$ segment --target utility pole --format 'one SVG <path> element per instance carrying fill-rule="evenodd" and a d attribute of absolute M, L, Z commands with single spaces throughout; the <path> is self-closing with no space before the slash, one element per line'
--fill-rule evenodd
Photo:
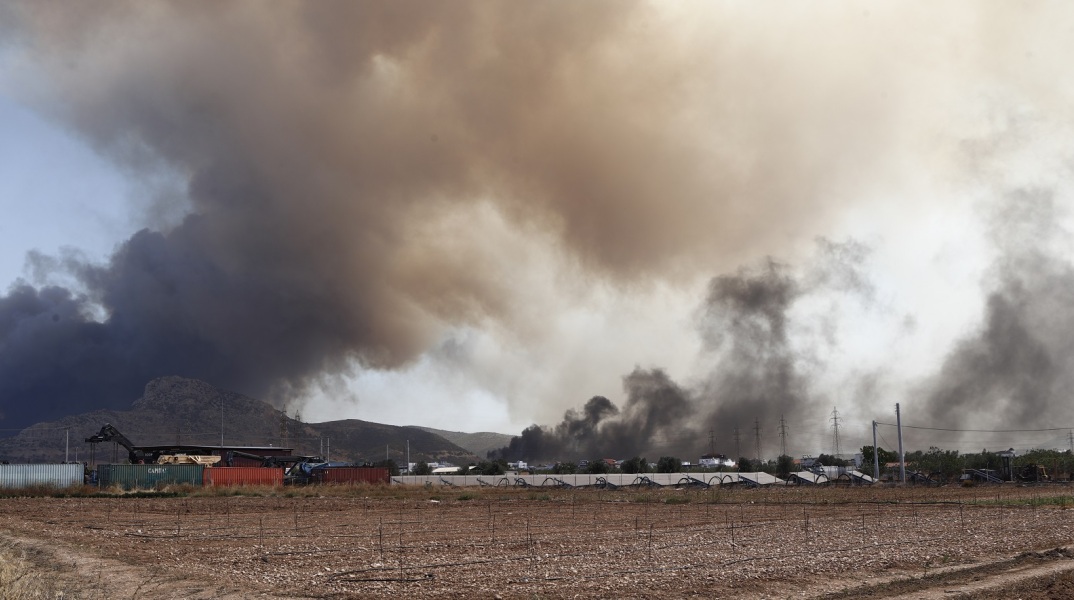
<path fill-rule="evenodd" d="M 874 454 L 874 480 L 879 480 L 879 463 L 877 439 L 877 422 L 874 420 L 872 423 L 873 442 Z"/>
<path fill-rule="evenodd" d="M 836 407 L 833 407 L 831 420 L 833 424 L 833 454 L 837 459 L 840 458 L 841 451 L 839 433 L 839 415 Z"/>
<path fill-rule="evenodd" d="M 65 427 L 65 463 L 69 462 L 68 461 L 69 449 L 69 427 Z"/>
<path fill-rule="evenodd" d="M 714 456 L 715 455 L 714 446 L 714 439 L 715 441 L 714 433 L 712 429 L 710 429 L 710 456 Z"/>
<path fill-rule="evenodd" d="M 220 407 L 221 415 L 221 423 L 220 442 L 220 446 L 222 450 L 224 443 L 224 409 L 223 398 L 221 397 Z"/>
<path fill-rule="evenodd" d="M 735 460 L 737 460 L 742 457 L 740 446 L 740 431 L 738 426 L 736 425 L 733 430 L 733 434 L 735 442 L 736 453 Z"/>
<path fill-rule="evenodd" d="M 1071 454 L 1074 455 L 1074 430 L 1069 431 L 1069 439 Z"/>
<path fill-rule="evenodd" d="M 409 474 L 410 463 L 410 459 L 409 440 L 406 441 L 407 463 L 406 468 L 408 476 L 410 473 Z"/>
<path fill-rule="evenodd" d="M 786 441 L 786 432 L 784 416 L 781 415 L 779 423 L 780 447 L 780 456 L 787 456 Z"/>
<path fill-rule="evenodd" d="M 905 484 L 906 480 L 905 471 L 905 460 L 903 444 L 901 420 L 901 415 L 899 403 L 896 403 L 897 426 L 898 432 L 899 459 L 900 467 L 900 482 Z"/>
<path fill-rule="evenodd" d="M 755 441 L 756 457 L 759 463 L 761 460 L 761 444 L 759 419 L 755 419 Z"/>

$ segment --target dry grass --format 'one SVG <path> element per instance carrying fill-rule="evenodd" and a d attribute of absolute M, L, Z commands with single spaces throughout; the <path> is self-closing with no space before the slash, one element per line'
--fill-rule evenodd
<path fill-rule="evenodd" d="M 49 570 L 39 554 L 35 556 L 7 541 L 0 540 L 0 600 L 28 600 L 61 598 L 67 596 L 63 591 L 58 589 L 52 579 L 48 577 Z"/>

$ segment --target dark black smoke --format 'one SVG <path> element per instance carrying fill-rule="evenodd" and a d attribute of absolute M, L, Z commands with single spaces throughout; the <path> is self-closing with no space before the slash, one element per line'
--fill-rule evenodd
<path fill-rule="evenodd" d="M 581 440 L 569 436 L 563 424 L 548 429 L 532 426 L 523 436 L 542 440 L 539 447 L 513 444 L 502 451 L 508 456 L 525 459 L 529 450 L 540 447 L 541 458 L 674 454 L 686 458 L 705 451 L 708 430 L 717 435 L 719 451 L 733 455 L 732 430 L 739 427 L 742 455 L 754 456 L 753 423 L 760 422 L 764 435 L 762 455 L 773 455 L 778 420 L 784 415 L 794 420 L 828 411 L 812 381 L 826 366 L 814 352 L 833 339 L 834 321 L 814 314 L 812 323 L 802 323 L 795 304 L 831 295 L 849 294 L 865 303 L 873 302 L 875 290 L 861 269 L 869 250 L 855 242 L 836 244 L 820 240 L 821 260 L 802 275 L 794 275 L 787 266 L 770 260 L 758 269 L 712 279 L 699 327 L 712 363 L 708 376 L 685 388 L 673 384 L 663 372 L 637 370 L 624 380 L 628 400 L 623 412 L 607 411 L 598 423 L 587 422 L 587 436 Z M 987 293 L 981 326 L 963 338 L 946 357 L 935 376 L 901 400 L 904 420 L 920 426 L 956 429 L 1023 429 L 1069 427 L 1074 418 L 1070 397 L 1074 384 L 1074 267 L 1068 258 L 1072 237 L 1062 224 L 1067 213 L 1049 192 L 1022 192 L 1010 194 L 991 217 L 991 240 L 998 255 L 984 282 Z M 882 374 L 866 373 L 853 385 L 859 394 L 867 392 Z M 920 445 L 957 444 L 969 433 L 951 432 L 942 442 L 921 437 Z"/>
<path fill-rule="evenodd" d="M 797 276 L 788 266 L 770 259 L 756 269 L 741 269 L 737 273 L 713 278 L 700 313 L 699 326 L 710 365 L 708 374 L 695 384 L 683 387 L 661 370 L 637 368 L 624 378 L 625 403 L 621 412 L 600 396 L 589 401 L 583 416 L 569 410 L 561 423 L 552 427 L 531 426 L 499 452 L 508 459 L 565 460 L 600 457 L 624 458 L 635 455 L 653 457 L 669 455 L 693 459 L 709 450 L 710 435 L 720 439 L 718 451 L 733 455 L 733 429 L 740 427 L 743 455 L 754 456 L 754 421 L 762 423 L 769 440 L 761 452 L 767 456 L 773 447 L 775 425 L 783 414 L 801 415 L 821 408 L 811 393 L 809 372 L 818 365 L 810 350 L 824 341 L 811 339 L 804 347 L 796 346 L 792 330 L 803 328 L 794 321 L 796 303 L 802 299 L 846 295 L 868 300 L 873 288 L 860 271 L 869 251 L 857 242 L 834 243 L 821 239 L 819 258 L 812 268 Z M 825 321 L 822 338 L 830 337 Z M 601 410 L 589 409 L 598 399 Z"/>
<path fill-rule="evenodd" d="M 538 266 L 579 270 L 578 281 L 629 286 L 654 280 L 675 287 L 703 267 L 714 273 L 766 253 L 778 255 L 834 222 L 865 181 L 886 181 L 924 154 L 915 139 L 937 140 L 939 97 L 957 99 L 1003 72 L 1036 73 L 1047 84 L 1053 73 L 1011 66 L 1012 48 L 1039 41 L 1038 27 L 1067 40 L 1047 13 L 990 8 L 974 15 L 981 28 L 957 27 L 926 9 L 858 19 L 835 9 L 806 21 L 715 13 L 674 17 L 644 2 L 511 3 L 341 2 L 59 2 L 0 2 L 0 59 L 26 100 L 136 177 L 160 168 L 179 179 L 180 197 L 148 194 L 139 208 L 147 214 L 190 215 L 180 222 L 155 223 L 124 242 L 108 264 L 56 263 L 73 285 L 17 284 L 0 299 L 0 409 L 5 429 L 92 408 L 124 408 L 154 376 L 181 375 L 280 403 L 296 397 L 326 374 L 408 365 L 458 328 L 498 328 L 525 338 L 535 320 L 523 301 L 549 285 Z M 723 440 L 760 418 L 769 433 L 778 414 L 815 408 L 811 376 L 824 366 L 809 345 L 831 343 L 835 316 L 802 320 L 797 308 L 833 292 L 870 296 L 857 244 L 826 245 L 831 267 L 795 274 L 776 262 L 713 280 L 700 320 L 709 371 L 695 382 L 675 383 L 658 369 L 640 369 L 626 378 L 623 409 L 575 416 L 612 443 L 690 455 L 711 428 Z M 939 418 L 977 409 L 1011 420 L 1034 419 L 1069 389 L 1070 266 L 1045 252 L 1008 252 L 1014 262 L 999 269 L 987 327 L 949 360 L 926 404 Z M 936 55 L 935 38 L 975 49 L 972 69 L 962 54 Z M 1063 73 L 1066 57 L 1058 51 L 1047 63 Z M 936 25 L 937 36 L 897 35 Z M 908 219 L 921 208 L 908 198 Z M 1055 91 L 1045 83 L 1021 88 Z M 819 31 L 833 43 L 815 44 Z"/>
<path fill-rule="evenodd" d="M 28 100 L 133 175 L 162 170 L 178 179 L 179 197 L 148 194 L 139 208 L 148 214 L 190 214 L 182 223 L 159 223 L 125 241 L 107 266 L 67 261 L 58 275 L 75 279 L 68 290 L 19 284 L 0 300 L 0 408 L 7 428 L 88 409 L 126 406 L 152 377 L 177 374 L 283 404 L 328 375 L 359 368 L 395 368 L 409 364 L 457 328 L 496 325 L 523 331 L 531 316 L 519 307 L 529 291 L 516 283 L 527 252 L 512 243 L 525 233 L 547 243 L 542 257 L 580 266 L 593 278 L 627 284 L 700 261 L 785 243 L 771 223 L 799 224 L 823 220 L 825 197 L 805 201 L 797 190 L 822 187 L 816 155 L 839 156 L 855 145 L 847 133 L 833 144 L 824 126 L 774 133 L 807 114 L 822 124 L 839 111 L 831 93 L 805 104 L 709 101 L 729 94 L 781 96 L 773 79 L 758 80 L 735 52 L 709 52 L 722 36 L 686 38 L 647 3 L 601 2 L 505 5 L 466 1 L 450 6 L 416 2 L 310 2 L 268 7 L 256 2 L 102 2 L 91 3 L 9 2 L 0 7 L 0 51 L 19 64 Z M 763 170 L 737 160 L 741 155 L 763 157 Z M 886 129 L 861 126 L 852 131 L 883 138 Z M 767 223 L 763 231 L 742 229 L 745 220 Z M 722 126 L 718 145 L 706 123 Z M 801 93 L 796 76 L 782 82 Z"/>
<path fill-rule="evenodd" d="M 518 436 L 513 438 L 508 446 L 502 449 L 499 454 L 517 460 L 531 457 L 538 459 L 577 456 L 590 457 L 597 448 L 601 448 L 598 427 L 605 418 L 613 417 L 619 414 L 619 409 L 606 398 L 601 396 L 595 396 L 586 403 L 581 413 L 574 409 L 567 410 L 562 422 L 552 428 L 546 428 L 536 425 L 528 427 Z"/>

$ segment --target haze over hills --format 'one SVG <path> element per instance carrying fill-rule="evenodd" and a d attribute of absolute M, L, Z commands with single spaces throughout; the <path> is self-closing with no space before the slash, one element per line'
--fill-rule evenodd
<path fill-rule="evenodd" d="M 412 426 L 415 428 L 438 435 L 459 446 L 483 458 L 491 451 L 500 449 L 509 445 L 514 436 L 493 432 L 480 432 L 470 433 L 449 431 L 420 426 Z"/>
<path fill-rule="evenodd" d="M 394 426 L 351 419 L 318 423 L 303 423 L 259 400 L 222 390 L 200 380 L 171 376 L 152 380 L 145 387 L 143 396 L 132 403 L 130 411 L 98 410 L 33 425 L 14 436 L 0 440 L 0 459 L 12 462 L 53 462 L 67 460 L 89 461 L 91 448 L 84 440 L 99 431 L 103 424 L 111 423 L 136 445 L 193 444 L 219 445 L 234 446 L 277 446 L 294 448 L 294 454 L 327 456 L 335 461 L 359 462 L 383 460 L 386 456 L 401 464 L 405 463 L 408 440 L 411 461 L 442 461 L 464 463 L 479 460 L 477 454 L 423 428 Z M 96 449 L 96 462 L 125 461 L 126 455 L 122 449 L 114 453 L 114 444 L 104 443 Z"/>

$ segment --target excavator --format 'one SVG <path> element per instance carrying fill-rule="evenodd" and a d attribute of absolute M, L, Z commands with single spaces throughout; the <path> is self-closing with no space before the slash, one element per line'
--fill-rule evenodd
<path fill-rule="evenodd" d="M 182 452 L 168 452 L 160 448 L 146 448 L 135 446 L 130 440 L 111 424 L 105 424 L 99 432 L 85 439 L 86 443 L 97 444 L 103 442 L 113 441 L 124 447 L 128 452 L 128 459 L 131 464 L 147 463 L 168 464 L 194 464 L 211 465 L 220 461 L 222 457 L 203 455 L 189 454 Z"/>
<path fill-rule="evenodd" d="M 96 444 L 104 442 L 113 441 L 124 447 L 129 452 L 129 462 L 135 464 L 156 461 L 157 456 L 152 456 L 152 460 L 146 460 L 150 457 L 143 450 L 133 445 L 131 441 L 113 426 L 110 424 L 105 424 L 98 433 L 91 436 L 85 439 L 86 443 Z"/>

